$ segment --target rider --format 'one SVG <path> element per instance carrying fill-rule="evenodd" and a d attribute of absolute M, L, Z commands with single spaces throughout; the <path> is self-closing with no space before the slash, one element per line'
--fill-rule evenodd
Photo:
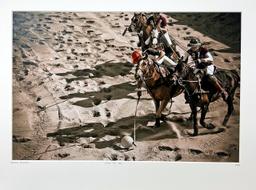
<path fill-rule="evenodd" d="M 156 44 L 157 42 L 157 38 L 159 33 L 163 34 L 161 35 L 165 40 L 168 43 L 166 43 L 170 48 L 173 44 L 168 33 L 167 25 L 168 23 L 167 17 L 157 12 L 156 12 L 147 19 L 147 24 L 152 26 L 154 28 L 153 33 L 154 38 L 153 39 L 153 44 Z"/>
<path fill-rule="evenodd" d="M 154 58 L 153 60 L 151 59 L 147 56 L 143 56 L 141 52 L 139 50 L 135 50 L 132 54 L 132 63 L 135 64 L 136 64 L 135 77 L 137 81 L 138 79 L 138 88 L 140 88 L 142 84 L 143 78 L 143 76 L 141 72 L 139 72 L 139 66 L 141 61 L 145 61 L 152 62 L 152 61 L 158 65 L 160 69 L 160 67 L 165 66 L 169 71 L 171 70 L 172 72 L 177 64 L 178 63 L 176 63 L 166 56 L 164 51 L 160 49 L 156 49 L 150 48 L 143 53 L 154 56 Z M 138 90 L 138 96 L 142 95 L 141 94 L 140 90 L 139 92 Z"/>
<path fill-rule="evenodd" d="M 206 73 L 205 73 L 207 77 L 209 82 L 215 87 L 218 92 L 222 95 L 224 101 L 225 100 L 226 100 L 228 96 L 227 92 L 225 90 L 220 84 L 218 80 L 214 74 L 215 67 L 213 64 L 213 58 L 211 54 L 208 50 L 207 48 L 203 47 L 199 39 L 195 38 L 192 38 L 187 46 L 191 48 L 185 53 L 184 61 L 187 62 L 189 56 L 191 56 L 194 62 L 197 69 L 205 69 L 206 71 Z"/>

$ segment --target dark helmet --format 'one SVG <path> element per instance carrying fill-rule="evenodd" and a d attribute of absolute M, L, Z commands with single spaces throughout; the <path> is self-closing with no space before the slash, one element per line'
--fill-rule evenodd
<path fill-rule="evenodd" d="M 195 46 L 200 46 L 201 44 L 200 40 L 196 38 L 192 38 L 189 43 L 188 46 L 188 47 Z"/>

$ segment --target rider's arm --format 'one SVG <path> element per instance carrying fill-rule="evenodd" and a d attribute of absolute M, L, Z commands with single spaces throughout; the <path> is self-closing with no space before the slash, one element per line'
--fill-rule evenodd
<path fill-rule="evenodd" d="M 198 61 L 204 63 L 206 67 L 207 66 L 208 66 L 212 64 L 213 62 L 213 58 L 210 52 L 207 52 L 205 56 L 205 58 L 202 58 Z"/>

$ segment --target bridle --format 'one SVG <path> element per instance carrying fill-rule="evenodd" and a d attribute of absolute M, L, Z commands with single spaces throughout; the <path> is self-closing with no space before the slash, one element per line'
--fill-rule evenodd
<path fill-rule="evenodd" d="M 197 88 L 195 88 L 191 94 L 189 90 L 188 89 L 188 84 L 191 83 L 197 83 L 200 88 L 201 83 L 199 79 L 195 74 L 195 77 L 197 77 L 197 80 L 191 80 L 183 79 L 190 73 L 188 72 L 193 72 L 193 71 L 192 67 L 188 64 L 184 63 L 181 63 L 184 68 L 182 68 L 182 73 L 180 76 L 177 72 L 177 71 L 173 74 L 176 75 L 178 77 L 177 82 L 179 85 L 183 87 L 189 96 L 193 96 L 191 95 L 195 94 Z"/>

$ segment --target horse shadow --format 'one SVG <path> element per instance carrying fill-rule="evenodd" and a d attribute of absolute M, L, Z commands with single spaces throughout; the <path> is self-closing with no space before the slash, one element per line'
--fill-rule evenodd
<path fill-rule="evenodd" d="M 121 148 L 117 144 L 120 143 L 121 139 L 124 135 L 129 135 L 133 137 L 134 135 L 134 116 L 124 118 L 120 119 L 114 122 L 110 122 L 105 128 L 102 123 L 91 123 L 84 125 L 62 129 L 57 130 L 56 132 L 48 133 L 46 137 L 51 137 L 55 139 L 61 146 L 67 143 L 79 143 L 79 139 L 84 138 L 92 138 L 94 139 L 91 143 L 95 144 L 95 147 L 99 149 L 110 147 L 117 150 Z M 136 117 L 136 141 L 151 141 L 164 139 L 169 138 L 175 139 L 177 136 L 174 132 L 170 130 L 170 128 L 167 123 L 163 123 L 160 128 L 152 128 L 152 126 L 147 126 L 148 121 L 155 121 L 155 114 L 148 114 L 148 115 Z M 109 138 L 106 137 L 113 137 Z"/>
<path fill-rule="evenodd" d="M 129 82 L 125 82 L 117 85 L 113 85 L 107 88 L 103 88 L 99 91 L 88 92 L 82 93 L 75 93 L 64 96 L 61 96 L 60 99 L 64 99 L 81 98 L 85 98 L 87 99 L 77 101 L 72 104 L 75 105 L 83 107 L 91 107 L 97 105 L 98 105 L 103 101 L 115 100 L 124 98 L 135 99 L 137 98 L 130 95 L 128 94 L 135 92 L 136 86 L 136 85 Z M 149 98 L 141 98 L 147 100 L 152 100 Z"/>
<path fill-rule="evenodd" d="M 99 78 L 105 76 L 115 77 L 116 76 L 124 76 L 131 72 L 133 66 L 132 64 L 128 62 L 118 63 L 113 63 L 109 61 L 99 65 L 97 65 L 93 68 L 95 69 L 83 69 L 65 72 L 63 73 L 56 73 L 56 75 L 65 77 L 65 76 L 69 75 L 73 75 L 75 77 L 69 78 L 65 78 L 68 84 L 74 81 L 87 79 L 88 78 Z"/>

